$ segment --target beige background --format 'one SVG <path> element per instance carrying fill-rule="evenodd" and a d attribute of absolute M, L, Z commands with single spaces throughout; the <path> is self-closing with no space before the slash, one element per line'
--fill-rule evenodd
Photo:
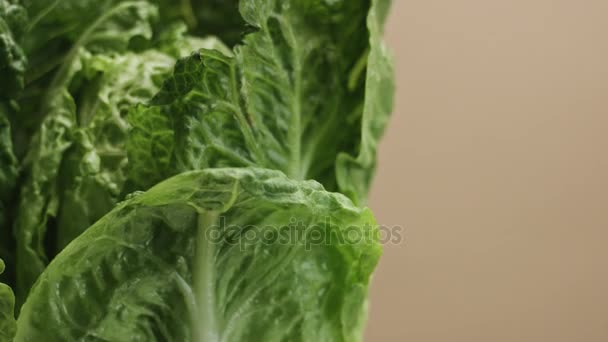
<path fill-rule="evenodd" d="M 396 0 L 387 35 L 396 57 L 399 86 L 395 113 L 381 150 L 380 167 L 371 204 L 382 224 L 405 226 L 405 243 L 387 246 L 373 285 L 367 341 L 378 342 L 604 342 L 608 339 L 608 0 Z"/>

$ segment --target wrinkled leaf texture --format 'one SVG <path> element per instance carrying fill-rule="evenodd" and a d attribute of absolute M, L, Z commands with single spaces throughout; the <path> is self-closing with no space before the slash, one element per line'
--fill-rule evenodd
<path fill-rule="evenodd" d="M 167 74 L 174 62 L 174 58 L 158 52 L 151 51 L 145 53 L 116 55 L 112 57 L 100 55 L 84 57 L 81 61 L 84 68 L 72 79 L 72 84 L 83 83 L 77 103 L 72 95 L 66 90 L 55 96 L 49 111 L 32 143 L 32 147 L 24 163 L 25 181 L 21 190 L 19 210 L 14 229 L 18 239 L 18 259 L 20 268 L 19 295 L 23 297 L 52 256 L 113 207 L 119 199 L 124 181 L 124 169 L 127 161 L 124 147 L 128 126 L 125 117 L 131 105 L 145 101 L 159 89 L 163 75 Z"/>
<path fill-rule="evenodd" d="M 27 15 L 25 10 L 22 6 L 7 0 L 0 0 L 0 93 L 0 101 L 12 97 L 22 89 L 24 85 L 24 75 L 27 63 L 25 54 L 18 41 L 27 24 Z"/>
<path fill-rule="evenodd" d="M 12 342 L 16 329 L 16 324 L 14 312 L 15 299 L 12 290 L 7 285 L 0 283 L 0 342 Z M 0 274 L 2 274 L 5 268 L 4 262 L 0 258 Z"/>
<path fill-rule="evenodd" d="M 343 192 L 357 203 L 364 205 L 374 171 L 377 144 L 392 108 L 393 84 L 391 61 L 381 39 L 382 28 L 389 2 L 383 0 L 375 1 L 370 11 L 368 1 L 250 1 L 241 1 L 241 12 L 246 21 L 258 31 L 244 37 L 243 44 L 235 47 L 233 55 L 214 50 L 203 50 L 178 61 L 173 74 L 153 100 L 151 107 L 141 106 L 129 116 L 133 128 L 128 145 L 131 189 L 145 189 L 173 174 L 189 170 L 231 166 L 245 167 L 258 166 L 284 171 L 291 179 L 316 179 L 329 190 Z"/>
<path fill-rule="evenodd" d="M 15 248 L 10 225 L 12 214 L 13 199 L 18 173 L 18 162 L 13 152 L 12 145 L 10 125 L 6 111 L 8 110 L 0 101 L 0 259 L 4 259 L 13 267 L 15 259 Z M 5 281 L 10 284 L 14 284 L 14 267 L 10 271 L 3 274 L 0 271 L 0 281 Z"/>
<path fill-rule="evenodd" d="M 24 87 L 24 75 L 27 64 L 25 54 L 18 43 L 27 25 L 27 16 L 24 8 L 14 1 L 0 0 L 0 259 L 4 259 L 9 265 L 9 271 L 0 274 L 0 282 L 5 282 L 14 285 L 15 270 L 14 266 L 15 256 L 14 241 L 11 232 L 11 223 L 15 191 L 18 175 L 18 161 L 15 155 L 13 147 L 11 121 L 15 106 L 14 99 Z M 1 290 L 6 293 L 6 288 Z"/>
<path fill-rule="evenodd" d="M 152 22 L 157 16 L 157 8 L 145 1 L 101 2 L 97 4 L 76 1 L 30 1 L 25 5 L 34 17 L 25 44 L 27 51 L 35 55 L 38 49 L 49 49 L 49 62 L 59 66 L 43 67 L 45 73 L 52 69 L 49 80 L 41 79 L 40 83 L 45 83 L 45 91 L 38 95 L 42 100 L 25 107 L 20 115 L 31 114 L 42 119 L 38 129 L 31 139 L 29 148 L 23 162 L 23 183 L 20 190 L 20 197 L 13 229 L 17 240 L 17 288 L 18 306 L 22 303 L 30 287 L 53 255 L 87 227 L 113 207 L 121 190 L 122 170 L 126 161 L 123 145 L 127 130 L 126 115 L 128 106 L 145 101 L 157 91 L 163 76 L 174 62 L 173 58 L 159 52 L 124 53 L 131 40 L 139 37 L 147 39 L 152 37 Z M 62 47 L 67 41 L 72 44 L 67 53 L 60 54 L 59 61 L 53 61 L 53 41 Z M 36 69 L 40 64 L 33 60 Z"/>
<path fill-rule="evenodd" d="M 266 223 L 285 228 L 293 217 L 305 221 L 304 227 L 324 226 L 325 232 L 343 231 L 353 223 L 359 233 L 375 232 L 373 218 L 367 209 L 359 209 L 342 196 L 326 193 L 318 183 L 299 181 L 314 178 L 331 191 L 342 191 L 360 206 L 364 205 L 375 166 L 376 148 L 391 110 L 393 87 L 391 63 L 380 36 L 390 1 L 245 0 L 240 1 L 241 17 L 257 32 L 246 35 L 242 44 L 229 51 L 219 43 L 183 37 L 184 26 L 170 25 L 156 37 L 157 9 L 146 1 L 23 1 L 33 17 L 23 47 L 33 57 L 27 75 L 32 83 L 21 100 L 22 114 L 41 119 L 24 164 L 25 174 L 16 225 L 19 259 L 18 305 L 23 302 L 31 285 L 54 254 L 69 245 L 45 271 L 24 306 L 17 341 L 90 339 L 119 341 L 136 339 L 188 341 L 276 340 L 359 341 L 365 314 L 367 284 L 380 252 L 375 238 L 354 244 L 314 246 L 313 251 L 275 243 L 267 245 L 249 243 L 238 233 L 232 237 L 246 250 L 235 251 L 233 244 L 212 246 L 199 235 L 220 215 L 237 227 L 257 227 L 262 234 Z M 235 0 L 223 7 L 216 1 L 206 2 L 214 11 L 201 10 L 198 2 L 181 1 L 179 15 L 163 11 L 163 0 L 160 15 L 186 18 L 190 30 L 215 30 L 233 46 L 237 22 L 201 20 L 201 14 L 235 10 Z M 72 240 L 109 210 L 120 197 L 126 177 L 131 190 L 145 190 L 164 179 L 185 171 L 236 166 L 276 169 L 287 173 L 256 169 L 220 169 L 181 174 L 120 205 L 71 244 Z M 135 106 L 153 96 L 176 56 L 201 45 L 207 49 L 179 61 L 173 73 L 149 106 Z M 134 129 L 128 134 L 129 174 L 125 175 L 126 112 Z M 142 52 L 152 46 L 164 52 Z M 26 100 L 41 97 L 40 104 Z M 335 218 L 327 225 L 324 217 Z"/>
<path fill-rule="evenodd" d="M 130 198 L 99 221 L 60 253 L 41 276 L 22 309 L 15 341 L 205 341 L 359 341 L 365 318 L 368 281 L 380 255 L 376 224 L 369 210 L 356 207 L 343 195 L 326 192 L 316 181 L 293 181 L 278 171 L 249 168 L 213 169 L 183 173 L 161 183 L 143 194 Z"/>

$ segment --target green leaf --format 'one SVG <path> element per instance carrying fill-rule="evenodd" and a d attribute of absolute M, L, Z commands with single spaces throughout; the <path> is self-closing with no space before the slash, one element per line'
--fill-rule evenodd
<path fill-rule="evenodd" d="M 15 299 L 11 288 L 4 284 L 0 283 L 0 342 L 12 342 L 16 331 L 16 325 L 14 313 L 14 303 Z M 3 273 L 5 267 L 4 262 L 0 258 L 0 274 Z"/>
<path fill-rule="evenodd" d="M 18 172 L 18 162 L 13 153 L 11 135 L 10 124 L 5 113 L 5 106 L 0 102 L 0 259 L 6 260 L 12 265 L 14 261 L 14 244 L 10 224 L 12 213 L 12 203 Z M 13 272 L 7 275 L 0 275 L 0 280 L 7 279 L 11 284 L 13 281 Z"/>
<path fill-rule="evenodd" d="M 64 90 L 51 104 L 49 112 L 38 133 L 34 138 L 29 152 L 23 164 L 24 172 L 24 183 L 21 188 L 17 214 L 14 225 L 14 231 L 17 241 L 17 290 L 18 305 L 23 302 L 29 289 L 39 275 L 46 268 L 47 258 L 44 244 L 50 218 L 55 217 L 57 213 L 59 193 L 57 178 L 64 152 L 73 144 L 70 135 L 76 123 L 76 110 L 74 100 L 68 92 Z"/>
<path fill-rule="evenodd" d="M 74 238 L 107 212 L 119 201 L 125 178 L 126 155 L 125 144 L 128 128 L 126 116 L 132 106 L 147 100 L 159 89 L 175 60 L 167 55 L 153 51 L 147 51 L 137 54 L 133 53 L 106 55 L 92 55 L 84 50 L 75 62 L 76 70 L 70 72 L 71 76 L 68 88 L 78 95 L 78 102 L 65 88 L 61 96 L 56 97 L 37 134 L 24 164 L 25 176 L 14 231 L 18 238 L 18 259 L 20 264 L 18 282 L 18 304 L 22 303 L 28 290 L 53 256 Z"/>
<path fill-rule="evenodd" d="M 348 196 L 358 203 L 365 203 L 366 199 L 376 168 L 376 158 L 378 147 L 378 143 L 383 134 L 393 108 L 393 99 L 395 91 L 394 71 L 391 57 L 387 47 L 382 40 L 384 24 L 390 7 L 391 0 L 374 0 L 374 4 L 371 9 L 367 24 L 370 32 L 370 52 L 368 61 L 365 90 L 365 101 L 361 127 L 361 139 L 358 154 L 354 155 L 346 153 L 341 153 L 336 162 L 336 177 L 340 191 Z"/>
<path fill-rule="evenodd" d="M 16 181 L 18 170 L 18 163 L 13 153 L 12 146 L 10 123 L 5 112 L 5 106 L 0 102 L 0 202 L 5 202 L 10 199 L 11 193 Z"/>
<path fill-rule="evenodd" d="M 44 1 L 38 0 L 29 2 L 28 9 L 34 18 L 24 44 L 31 59 L 32 68 L 28 71 L 30 80 L 34 80 L 57 68 L 48 87 L 46 98 L 52 97 L 71 77 L 71 73 L 82 49 L 86 49 L 95 53 L 117 51 L 125 51 L 133 39 L 140 37 L 146 39 L 152 38 L 152 22 L 156 20 L 158 13 L 156 7 L 145 1 L 92 0 Z M 71 46 L 66 52 L 65 45 Z"/>
<path fill-rule="evenodd" d="M 19 37 L 25 28 L 27 21 L 27 15 L 24 9 L 20 5 L 11 3 L 6 0 L 0 0 L 0 80 L 0 100 L 13 96 L 23 88 L 24 82 L 23 76 L 27 64 L 27 60 L 21 47 L 18 42 Z"/>
<path fill-rule="evenodd" d="M 158 19 L 157 7 L 144 0 L 130 1 L 108 0 L 30 0 L 23 3 L 31 16 L 28 31 L 23 40 L 23 46 L 28 56 L 29 62 L 26 77 L 27 87 L 19 99 L 20 111 L 14 125 L 20 156 L 25 154 L 32 138 L 49 111 L 49 104 L 54 98 L 60 95 L 72 80 L 73 74 L 81 68 L 78 64 L 83 53 L 108 53 L 123 52 L 138 42 L 152 38 L 153 34 L 153 23 Z"/>
<path fill-rule="evenodd" d="M 16 341 L 62 341 L 84 340 L 117 341 L 359 341 L 364 323 L 368 282 L 380 254 L 376 225 L 369 210 L 362 209 L 375 166 L 376 147 L 390 111 L 393 90 L 390 61 L 380 40 L 389 0 L 204 0 L 22 0 L 30 19 L 14 0 L 0 1 L 0 193 L 0 256 L 9 263 L 8 286 L 16 275 L 17 312 L 21 308 Z M 14 298 L 9 288 L 0 284 L 0 339 L 14 331 Z M 183 37 L 186 31 L 205 36 L 213 33 L 232 46 L 248 31 L 241 44 L 230 50 L 216 38 Z M 14 218 L 14 244 L 1 218 Z M 136 193 L 112 210 L 129 190 L 152 188 L 147 193 Z M 11 195 L 19 165 L 20 198 Z M 177 57 L 204 48 L 177 63 L 172 76 L 167 77 Z M 302 231 L 301 239 L 285 242 L 282 237 Z M 328 191 L 342 191 L 354 201 Z M 350 242 L 351 233 L 362 238 Z M 2 204 L 15 202 L 16 209 Z"/>
<path fill-rule="evenodd" d="M 131 124 L 131 130 L 128 136 L 126 148 L 129 162 L 127 169 L 127 179 L 124 192 L 129 193 L 138 189 L 146 189 L 172 175 L 168 170 L 172 169 L 172 163 L 173 149 L 175 134 L 172 128 L 172 123 L 164 108 L 158 107 L 153 107 L 149 108 L 142 106 L 136 106 L 129 114 L 128 119 Z"/>
<path fill-rule="evenodd" d="M 42 275 L 22 308 L 15 341 L 65 341 L 88 340 L 113 341 L 360 341 L 366 308 L 366 294 L 370 275 L 381 253 L 375 223 L 369 210 L 357 208 L 344 196 L 327 192 L 315 181 L 302 182 L 290 180 L 278 171 L 242 168 L 196 171 L 178 175 L 123 203 L 95 224 L 57 256 Z"/>
<path fill-rule="evenodd" d="M 245 24 L 238 11 L 238 6 L 239 0 L 207 0 L 203 1 L 197 0 L 153 0 L 159 5 L 162 21 L 166 22 L 178 19 L 186 23 L 189 31 L 198 36 L 218 36 L 222 41 L 227 43 L 230 47 L 238 43 L 245 28 Z"/>
<path fill-rule="evenodd" d="M 32 68 L 28 71 L 30 80 L 36 79 L 57 67 L 62 66 L 53 83 L 59 83 L 66 78 L 66 69 L 77 56 L 81 47 L 96 52 L 125 51 L 134 39 L 138 38 L 150 39 L 153 33 L 152 23 L 157 20 L 158 14 L 157 7 L 144 0 L 121 1 L 117 0 L 31 0 L 26 2 L 26 7 L 32 19 L 24 43 L 25 48 L 32 61 Z"/>
<path fill-rule="evenodd" d="M 175 60 L 167 55 L 154 51 L 148 51 L 138 54 L 130 53 L 112 56 L 98 55 L 88 57 L 82 62 L 84 69 L 81 76 L 72 83 L 83 83 L 79 91 L 81 95 L 78 104 L 78 127 L 73 136 L 73 146 L 65 153 L 59 173 L 60 177 L 60 206 L 57 218 L 57 242 L 56 251 L 60 250 L 113 207 L 119 200 L 126 176 L 124 171 L 128 161 L 125 146 L 128 129 L 126 117 L 131 107 L 148 100 L 160 87 L 162 80 L 169 72 Z"/>
<path fill-rule="evenodd" d="M 145 177 L 134 172 L 129 177 L 143 189 L 168 175 L 190 170 L 228 166 L 245 167 L 255 165 L 283 171 L 292 179 L 316 179 L 330 191 L 343 191 L 359 203 L 364 202 L 375 163 L 357 163 L 360 172 L 371 176 L 352 179 L 353 185 L 344 179 L 344 165 L 336 169 L 336 160 L 340 154 L 355 155 L 364 150 L 370 152 L 375 161 L 375 141 L 380 134 L 391 108 L 381 108 L 381 113 L 372 102 L 392 102 L 392 89 L 386 88 L 381 100 L 377 99 L 378 90 L 372 88 L 374 82 L 391 83 L 389 60 L 377 58 L 380 34 L 376 19 L 379 3 L 370 8 L 366 2 L 350 1 L 305 1 L 301 0 L 279 1 L 243 0 L 241 4 L 242 17 L 258 31 L 247 35 L 242 45 L 236 47 L 233 55 L 214 50 L 204 49 L 177 62 L 173 73 L 151 104 L 166 107 L 155 111 L 158 123 L 147 122 L 146 126 L 165 131 L 174 130 L 174 146 L 166 148 L 172 152 L 168 169 L 158 173 L 157 177 Z M 138 157 L 152 156 L 152 140 L 133 140 L 129 151 L 139 151 L 131 159 L 134 170 L 145 170 L 142 166 L 153 163 Z M 367 79 L 360 76 L 368 65 L 368 54 L 371 54 Z M 136 120 L 146 115 L 132 115 L 134 127 L 142 126 Z M 169 119 L 160 118 L 159 112 L 170 115 Z M 369 138 L 370 130 L 375 134 Z"/>
<path fill-rule="evenodd" d="M 182 22 L 178 22 L 169 25 L 165 25 L 154 44 L 154 47 L 163 52 L 177 59 L 189 55 L 193 52 L 202 48 L 209 49 L 215 49 L 229 55 L 231 54 L 231 49 L 226 46 L 222 40 L 214 36 L 206 36 L 203 38 L 195 36 L 191 36 L 187 35 L 187 28 Z"/>
<path fill-rule="evenodd" d="M 0 0 L 0 95 L 0 99 L 14 96 L 19 91 L 24 87 L 24 75 L 27 63 L 25 54 L 18 42 L 20 36 L 27 24 L 27 14 L 22 6 L 4 0 Z"/>

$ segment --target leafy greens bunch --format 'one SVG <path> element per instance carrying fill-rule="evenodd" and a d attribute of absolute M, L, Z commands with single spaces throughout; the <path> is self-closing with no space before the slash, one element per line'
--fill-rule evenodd
<path fill-rule="evenodd" d="M 365 324 L 368 282 L 381 253 L 374 216 L 364 207 L 375 167 L 376 149 L 392 108 L 393 83 L 391 62 L 381 38 L 390 0 L 20 0 L 0 0 L 0 261 L 0 337 L 1 341 L 359 341 Z"/>

